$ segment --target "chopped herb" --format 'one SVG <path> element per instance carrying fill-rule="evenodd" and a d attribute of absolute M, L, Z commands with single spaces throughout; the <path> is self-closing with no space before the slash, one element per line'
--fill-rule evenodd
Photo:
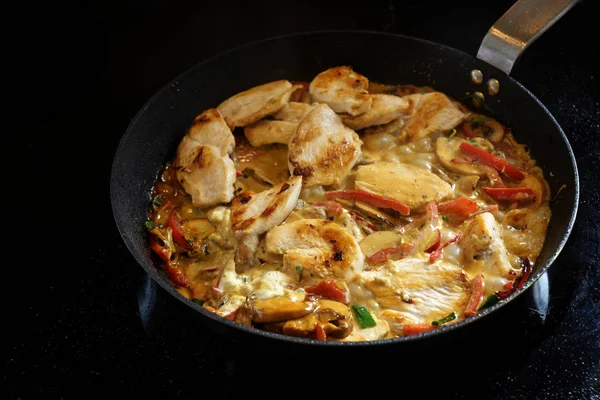
<path fill-rule="evenodd" d="M 242 175 L 244 179 L 246 179 L 250 176 L 244 171 Z"/>
<path fill-rule="evenodd" d="M 356 304 L 352 304 L 351 308 L 359 326 L 363 329 L 376 326 L 376 323 L 369 311 L 363 306 Z"/>
<path fill-rule="evenodd" d="M 449 222 L 449 220 L 447 216 L 446 215 L 442 215 L 442 220 L 447 223 Z"/>
<path fill-rule="evenodd" d="M 204 303 L 204 301 L 197 298 L 193 298 L 192 300 L 193 302 L 202 306 Z"/>
<path fill-rule="evenodd" d="M 456 129 L 452 129 L 451 133 L 449 137 L 449 139 L 451 139 L 457 134 L 457 130 Z"/>
<path fill-rule="evenodd" d="M 455 320 L 458 316 L 459 315 L 455 312 L 452 312 L 452 313 L 438 320 L 432 322 L 432 325 L 437 326 L 443 325 L 451 321 Z"/>
<path fill-rule="evenodd" d="M 301 280 L 302 279 L 302 275 L 303 267 L 300 265 L 296 265 L 295 269 L 298 274 L 298 280 Z"/>
<path fill-rule="evenodd" d="M 479 310 L 481 310 L 489 307 L 499 302 L 500 298 L 495 294 L 493 293 L 489 295 L 481 305 L 479 308 Z"/>
<path fill-rule="evenodd" d="M 428 196 L 426 195 L 422 195 L 422 196 L 423 199 L 427 199 Z"/>
<path fill-rule="evenodd" d="M 471 123 L 478 124 L 491 120 L 491 118 L 481 115 L 477 116 L 476 116 L 471 119 Z"/>
<path fill-rule="evenodd" d="M 145 221 L 145 226 L 147 229 L 151 229 L 155 228 L 155 223 L 153 221 L 149 220 L 147 221 Z"/>
<path fill-rule="evenodd" d="M 473 144 L 477 144 L 477 143 L 476 139 L 472 138 L 470 138 L 469 141 L 470 142 Z"/>
<path fill-rule="evenodd" d="M 153 198 L 152 203 L 155 207 L 159 207 L 163 204 L 164 200 L 164 198 L 160 195 L 158 195 Z"/>

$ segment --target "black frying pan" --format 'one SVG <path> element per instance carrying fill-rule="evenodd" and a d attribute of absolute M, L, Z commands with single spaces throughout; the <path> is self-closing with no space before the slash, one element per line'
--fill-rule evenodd
<path fill-rule="evenodd" d="M 156 93 L 135 116 L 124 134 L 114 157 L 110 188 L 111 199 L 116 224 L 130 252 L 149 275 L 169 293 L 178 299 L 206 326 L 238 342 L 288 346 L 292 345 L 322 348 L 373 348 L 420 342 L 429 344 L 466 329 L 476 321 L 485 318 L 530 288 L 552 264 L 567 240 L 575 219 L 579 195 L 578 174 L 574 156 L 564 132 L 549 112 L 533 94 L 503 71 L 475 57 L 442 45 L 406 36 L 366 31 L 325 31 L 282 36 L 245 45 L 200 63 L 179 76 Z M 494 78 L 500 82 L 500 92 L 494 96 L 486 95 L 485 106 L 499 121 L 511 127 L 517 140 L 528 145 L 534 158 L 544 171 L 554 197 L 551 203 L 552 215 L 545 244 L 528 282 L 505 300 L 472 317 L 427 333 L 396 339 L 354 343 L 324 342 L 281 335 L 253 329 L 219 317 L 180 295 L 170 283 L 149 249 L 144 224 L 152 186 L 159 170 L 173 155 L 179 142 L 195 116 L 234 94 L 260 84 L 281 79 L 309 81 L 318 73 L 328 68 L 340 65 L 349 65 L 375 83 L 428 85 L 457 99 L 463 98 L 467 92 L 481 91 L 486 94 L 485 86 L 472 83 L 470 72 L 474 69 L 481 70 L 485 79 Z"/>

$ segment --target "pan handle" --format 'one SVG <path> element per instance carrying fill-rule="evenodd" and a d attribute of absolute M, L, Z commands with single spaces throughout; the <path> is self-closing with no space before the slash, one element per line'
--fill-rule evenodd
<path fill-rule="evenodd" d="M 481 44 L 477 54 L 478 58 L 498 68 L 507 74 L 510 74 L 512 67 L 523 51 L 576 4 L 580 0 L 518 0 L 514 4 L 488 31 Z"/>

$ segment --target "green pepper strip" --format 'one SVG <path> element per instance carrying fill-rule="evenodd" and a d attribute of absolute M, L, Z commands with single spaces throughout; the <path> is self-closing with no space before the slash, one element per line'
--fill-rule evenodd
<path fill-rule="evenodd" d="M 432 322 L 432 325 L 437 326 L 442 325 L 451 321 L 455 320 L 458 316 L 459 315 L 455 312 L 452 312 L 452 313 L 438 320 Z"/>
<path fill-rule="evenodd" d="M 500 299 L 496 294 L 492 293 L 486 299 L 481 305 L 479 308 L 479 310 L 481 310 L 489 307 L 499 302 Z"/>
<path fill-rule="evenodd" d="M 351 307 L 357 322 L 362 329 L 376 326 L 376 323 L 372 316 L 369 312 L 365 307 L 360 305 L 355 304 L 351 306 Z"/>

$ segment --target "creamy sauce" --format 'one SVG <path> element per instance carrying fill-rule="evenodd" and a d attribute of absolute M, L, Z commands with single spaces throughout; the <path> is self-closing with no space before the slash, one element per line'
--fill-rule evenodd
<path fill-rule="evenodd" d="M 357 131 L 362 143 L 360 160 L 337 189 L 321 185 L 303 187 L 293 209 L 282 221 L 281 225 L 307 220 L 323 220 L 341 226 L 347 235 L 339 237 L 319 224 L 297 232 L 282 231 L 287 236 L 275 239 L 286 251 L 279 252 L 266 247 L 266 233 L 258 234 L 254 247 L 241 248 L 241 233 L 231 229 L 235 211 L 231 202 L 201 209 L 195 207 L 177 180 L 173 163 L 166 165 L 153 189 L 154 201 L 149 210 L 147 226 L 154 243 L 151 247 L 163 259 L 162 264 L 181 294 L 219 315 L 259 329 L 324 340 L 309 316 L 316 315 L 326 340 L 360 341 L 403 336 L 420 324 L 425 326 L 451 313 L 462 319 L 477 312 L 477 307 L 469 310 L 480 277 L 484 296 L 475 302 L 476 307 L 488 296 L 511 288 L 526 271 L 524 264 L 533 265 L 543 246 L 550 217 L 549 190 L 542 171 L 521 144 L 500 124 L 453 101 L 452 106 L 464 113 L 464 121 L 449 129 L 439 129 L 424 137 L 412 139 L 404 129 L 406 122 L 418 115 L 419 107 L 412 103 L 406 115 L 385 125 L 368 127 Z M 258 193 L 287 181 L 291 177 L 287 146 L 277 143 L 254 148 L 237 129 L 233 158 L 237 172 L 234 193 L 239 202 L 251 192 Z M 406 214 L 368 198 L 328 198 L 328 193 L 339 190 L 355 191 L 359 185 L 397 202 L 410 194 L 411 210 Z M 515 180 L 492 168 L 473 155 L 462 152 L 461 143 L 471 144 L 509 163 L 524 174 L 523 180 Z M 399 96 L 431 92 L 435 89 L 370 83 L 370 92 Z M 534 197 L 528 200 L 497 200 L 484 187 L 530 189 Z M 401 176 L 377 176 L 377 167 L 402 165 L 415 177 L 413 183 L 399 184 Z M 342 261 L 352 253 L 351 248 L 359 249 L 356 262 L 336 277 L 327 273 L 332 264 L 344 266 Z M 375 326 L 364 326 L 354 306 L 365 307 Z M 308 83 L 291 98 L 310 103 Z M 433 176 L 435 185 L 414 191 L 426 176 Z M 327 311 L 328 304 L 320 299 L 336 300 L 340 312 Z M 361 179 L 360 166 L 366 166 L 376 172 Z M 500 128 L 501 140 L 491 143 L 488 126 L 494 128 L 495 140 Z M 179 234 L 170 214 L 177 216 L 183 233 Z M 324 260 L 318 268 L 311 264 L 315 259 Z M 234 260 L 246 260 L 244 268 Z"/>

